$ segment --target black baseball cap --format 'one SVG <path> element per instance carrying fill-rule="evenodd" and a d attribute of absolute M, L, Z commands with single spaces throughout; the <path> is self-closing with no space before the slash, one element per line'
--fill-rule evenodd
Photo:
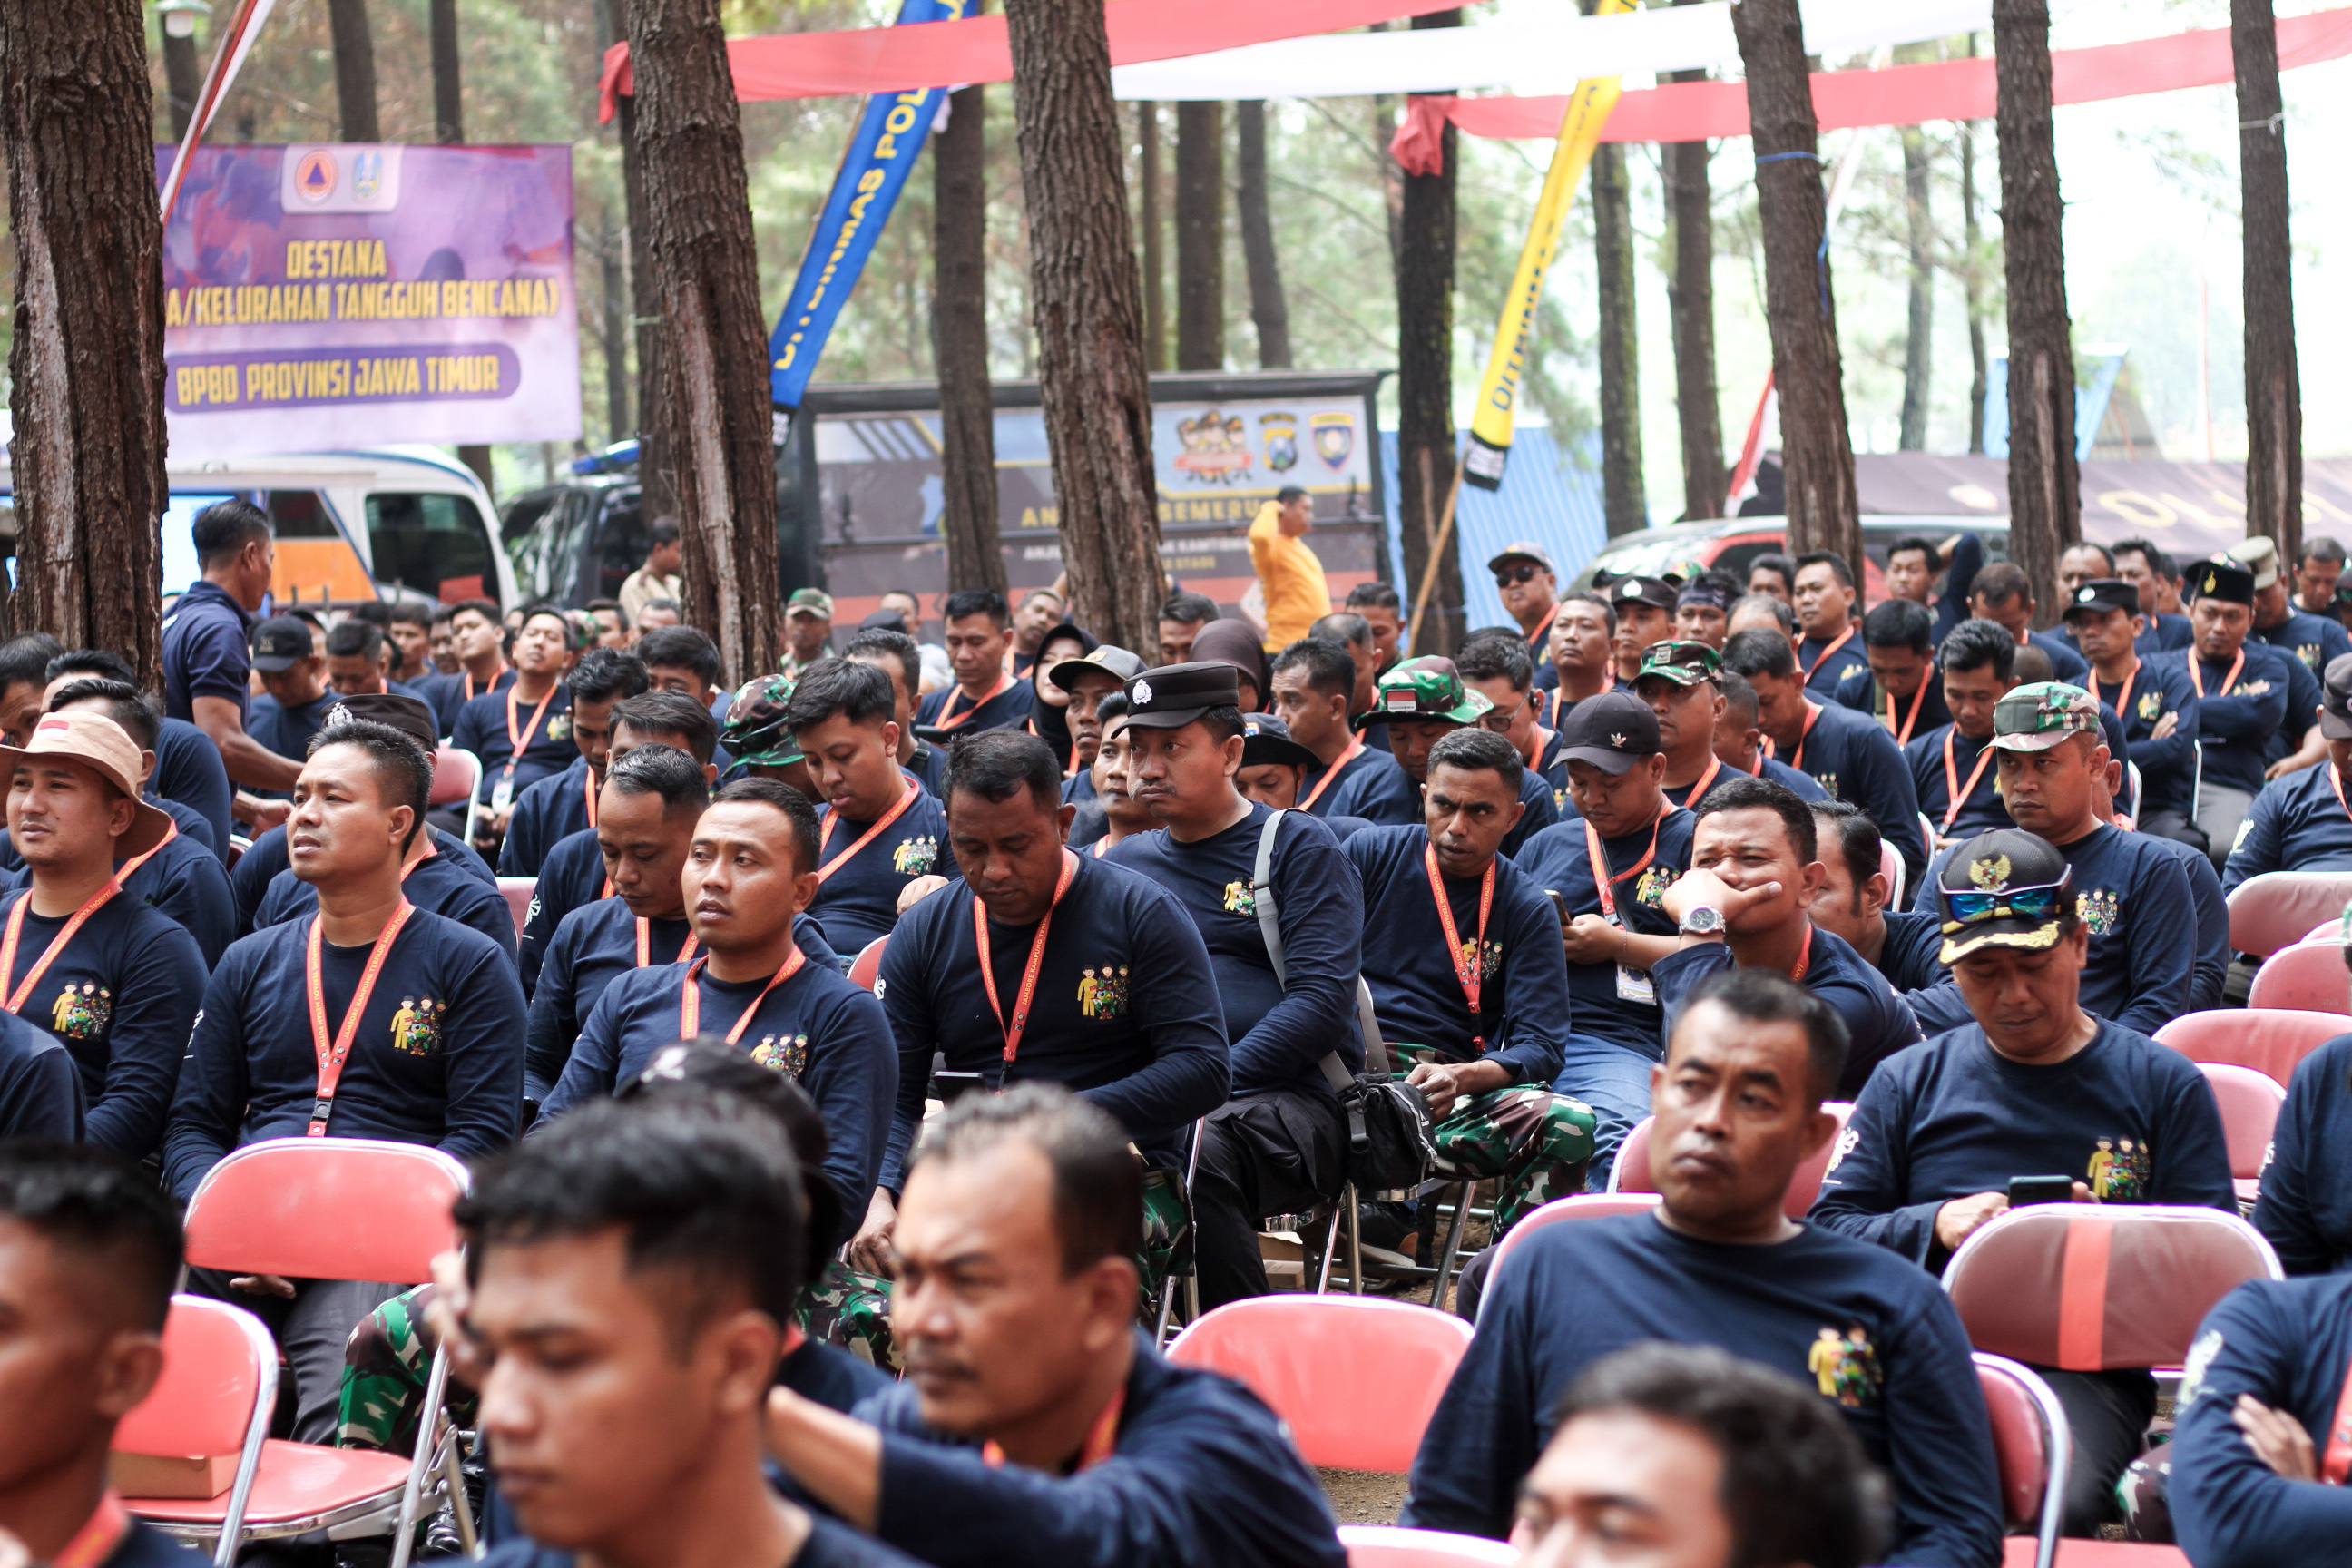
<path fill-rule="evenodd" d="M 1237 667 L 1222 661 L 1201 661 L 1156 668 L 1145 671 L 1124 683 L 1129 705 L 1128 727 L 1180 728 L 1219 708 L 1239 708 Z"/>
<path fill-rule="evenodd" d="M 1613 775 L 1621 775 L 1639 761 L 1663 750 L 1658 721 L 1650 706 L 1628 692 L 1608 691 L 1585 700 L 1570 710 L 1560 727 L 1561 758 L 1589 762 Z"/>
<path fill-rule="evenodd" d="M 2323 735 L 2329 740 L 2352 739 L 2352 654 L 2344 654 L 2329 662 L 2323 674 L 2324 693 L 2319 722 Z"/>
<path fill-rule="evenodd" d="M 252 666 L 266 673 L 278 673 L 314 655 L 316 646 L 311 628 L 306 621 L 293 616 L 278 616 L 264 620 L 255 629 L 252 640 Z"/>
<path fill-rule="evenodd" d="M 2064 915 L 2074 907 L 2071 868 L 2058 849 L 2036 835 L 2012 828 L 1990 830 L 1967 840 L 1948 859 L 1939 874 L 1937 895 L 1943 940 L 1937 961 L 1947 966 L 1981 948 L 1993 945 L 2042 952 L 2058 942 Z"/>
<path fill-rule="evenodd" d="M 1243 767 L 1274 764 L 1312 767 L 1320 765 L 1320 758 L 1308 748 L 1292 739 L 1285 720 L 1268 713 L 1244 714 L 1244 747 L 1242 759 Z"/>
<path fill-rule="evenodd" d="M 2063 617 L 2070 618 L 2078 613 L 2105 615 L 2118 610 L 2134 616 L 2141 614 L 2137 588 L 2128 582 L 2114 579 L 2095 579 L 2081 584 L 2064 607 Z"/>

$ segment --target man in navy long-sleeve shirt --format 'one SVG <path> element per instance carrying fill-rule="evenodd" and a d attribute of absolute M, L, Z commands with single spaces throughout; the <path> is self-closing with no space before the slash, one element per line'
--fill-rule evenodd
<path fill-rule="evenodd" d="M 2352 812 L 2347 812 L 2344 780 L 2352 763 L 2352 655 L 2345 655 L 2327 665 L 2318 723 L 2330 754 L 2325 763 L 2271 781 L 2257 796 L 2230 850 L 2222 878 L 2225 889 L 2232 889 L 2252 877 L 2267 872 L 2352 868 Z"/>
<path fill-rule="evenodd" d="M 1193 1189 L 1204 1306 L 1265 1291 L 1255 1230 L 1265 1214 L 1302 1212 L 1338 1193 L 1344 1176 L 1345 1125 L 1325 1057 L 1349 1075 L 1363 1067 L 1354 998 L 1364 909 L 1358 881 L 1330 830 L 1309 813 L 1285 813 L 1276 828 L 1266 878 L 1256 872 L 1272 811 L 1240 795 L 1234 785 L 1246 743 L 1233 666 L 1202 662 L 1152 668 L 1127 683 L 1128 781 L 1134 798 L 1167 826 L 1120 841 L 1104 861 L 1139 873 L 1175 895 L 1218 966 L 1216 989 L 1231 1048 L 1231 1099 L 1210 1118 Z M 1270 950 L 1258 900 L 1274 900 L 1280 950 Z"/>
<path fill-rule="evenodd" d="M 2116 710 L 2124 730 L 2129 763 L 2139 770 L 2143 785 L 2136 816 L 2139 830 L 2204 847 L 2204 836 L 2194 822 L 2200 709 L 2197 693 L 2182 663 L 2143 659 L 2136 640 L 2146 626 L 2136 587 L 2120 580 L 2100 579 L 2084 583 L 2065 609 L 2065 621 L 2094 666 L 2086 684 L 2093 696 Z"/>
<path fill-rule="evenodd" d="M 2217 866 L 2222 866 L 2274 756 L 2284 756 L 2316 721 L 2317 696 L 2297 713 L 2292 701 L 2297 659 L 2251 637 L 2253 574 L 2242 567 L 2222 560 L 2196 563 L 2191 574 L 2193 641 L 2189 646 L 2151 657 L 2150 665 L 2181 669 L 2198 694 L 2201 772 L 2196 808 L 2197 826 L 2204 832 Z"/>
<path fill-rule="evenodd" d="M 586 652 L 563 681 L 570 695 L 571 739 L 580 753 L 562 773 L 531 784 L 518 797 L 499 850 L 499 876 L 536 877 L 548 849 L 567 836 L 596 826 L 596 802 L 610 763 L 617 705 L 644 694 L 651 684 L 645 664 L 632 654 L 600 647 Z"/>
<path fill-rule="evenodd" d="M 1641 1341 L 1706 1343 L 1775 1368 L 1821 1390 L 1894 1481 L 1898 1530 L 1885 1563 L 1989 1568 L 2001 1558 L 1998 1486 L 1989 1424 L 1965 1334 L 1949 1300 L 1927 1274 L 1881 1250 L 1784 1217 L 1780 1202 L 1790 1174 L 1838 1131 L 1820 1103 L 1841 1075 L 1844 1032 L 1832 1008 L 1778 973 L 1746 969 L 1708 977 L 1676 1017 L 1666 1060 L 1656 1069 L 1651 1171 L 1664 1199 L 1654 1213 L 1560 1223 L 1527 1236 L 1491 1277 L 1474 1340 L 1430 1422 L 1414 1466 L 1403 1524 L 1502 1538 L 1510 1528 L 1517 1489 L 1551 1434 L 1559 1395 L 1591 1363 Z"/>
<path fill-rule="evenodd" d="M 2274 1129 L 2270 1156 L 2261 1173 L 2261 1194 L 2252 1220 L 2277 1252 L 2289 1276 L 2352 1272 L 2352 1142 L 2343 1132 L 2352 1122 L 2352 1033 L 2330 1040 L 2296 1065 Z"/>

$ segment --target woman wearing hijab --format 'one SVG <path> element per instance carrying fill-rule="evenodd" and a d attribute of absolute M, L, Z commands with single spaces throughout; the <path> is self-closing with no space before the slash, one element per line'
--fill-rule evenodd
<path fill-rule="evenodd" d="M 1223 619 L 1206 624 L 1195 638 L 1190 654 L 1192 661 L 1225 662 L 1239 670 L 1244 712 L 1265 710 L 1265 698 L 1270 691 L 1265 656 L 1256 632 L 1247 622 L 1236 619 Z"/>
<path fill-rule="evenodd" d="M 1065 778 L 1075 772 L 1077 744 L 1066 721 L 1070 692 L 1045 677 L 1055 665 L 1066 660 L 1083 658 L 1098 646 L 1097 639 L 1076 626 L 1065 622 L 1050 629 L 1039 642 L 1036 659 L 1026 673 L 1034 689 L 1034 699 L 1027 726 L 1029 732 L 1045 740 L 1061 763 Z"/>

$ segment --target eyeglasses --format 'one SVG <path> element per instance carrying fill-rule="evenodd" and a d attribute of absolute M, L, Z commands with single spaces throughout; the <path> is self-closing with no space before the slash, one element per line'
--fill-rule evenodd
<path fill-rule="evenodd" d="M 1993 919 L 2018 918 L 2047 921 L 2062 914 L 2069 884 L 2062 883 L 1990 892 L 1947 892 L 1942 896 L 1949 917 L 1941 927 L 1946 934 Z"/>
<path fill-rule="evenodd" d="M 1498 589 L 1529 583 L 1543 569 L 1532 563 L 1524 563 L 1517 565 L 1499 571 L 1496 574 L 1496 584 Z"/>
<path fill-rule="evenodd" d="M 1479 718 L 1478 724 L 1486 730 L 1497 733 L 1507 733 L 1513 728 L 1517 717 L 1535 698 L 1534 692 L 1530 691 L 1507 709 L 1496 707 Z"/>

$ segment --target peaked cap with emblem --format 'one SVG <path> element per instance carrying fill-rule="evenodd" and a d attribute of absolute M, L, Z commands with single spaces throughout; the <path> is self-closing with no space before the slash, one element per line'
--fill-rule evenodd
<path fill-rule="evenodd" d="M 1615 579 L 1608 584 L 1606 592 L 1612 606 L 1639 603 L 1672 612 L 1677 609 L 1681 579 L 1673 576 L 1660 577 L 1631 574 Z"/>
<path fill-rule="evenodd" d="M 1320 765 L 1321 760 L 1313 751 L 1293 739 L 1285 721 L 1276 716 L 1261 712 L 1244 714 L 1244 740 L 1242 766 L 1248 767 L 1270 764 L 1294 765 L 1311 768 Z"/>
<path fill-rule="evenodd" d="M 737 762 L 751 765 L 782 767 L 803 760 L 804 754 L 784 722 L 785 710 L 796 682 L 793 677 L 776 674 L 758 678 L 744 684 L 732 697 L 719 742 Z"/>
<path fill-rule="evenodd" d="M 1937 962 L 1948 965 L 1985 946 L 2002 946 L 2034 951 L 2050 948 L 2059 939 L 2065 912 L 2074 908 L 2072 869 L 2060 851 L 2038 836 L 2013 827 L 1982 832 L 1962 844 L 1944 865 L 1937 880 L 1937 901 L 1943 938 Z M 2029 909 L 2009 896 L 2013 894 L 2032 904 Z"/>
<path fill-rule="evenodd" d="M 1447 660 L 1441 668 L 1433 662 L 1415 661 L 1390 670 L 1377 684 L 1373 709 L 1354 718 L 1353 726 L 1360 730 L 1377 723 L 1412 722 L 1444 722 L 1465 726 L 1477 722 L 1493 706 L 1484 694 L 1467 688 Z"/>
<path fill-rule="evenodd" d="M 2117 610 L 2135 616 L 2141 613 L 2137 588 L 2130 583 L 2116 579 L 2095 579 L 2084 583 L 2074 590 L 2063 611 L 2063 618 L 2070 619 L 2078 614 L 2105 615 Z"/>
<path fill-rule="evenodd" d="M 2188 574 L 2191 596 L 2252 605 L 2256 586 L 2255 574 L 2244 566 L 2224 557 L 2194 563 Z"/>
<path fill-rule="evenodd" d="M 1702 641 L 1669 640 L 1651 645 L 1643 653 L 1636 679 L 1655 675 L 1686 688 L 1717 679 L 1722 663 L 1717 650 Z"/>
<path fill-rule="evenodd" d="M 1622 775 L 1637 762 L 1663 750 L 1657 718 L 1648 704 L 1628 692 L 1608 691 L 1585 700 L 1570 710 L 1560 725 L 1561 759 L 1589 763 L 1613 775 Z"/>
<path fill-rule="evenodd" d="M 1126 721 L 1129 727 L 1177 729 L 1196 721 L 1216 709 L 1240 706 L 1237 667 L 1223 661 L 1210 660 L 1163 666 L 1145 670 L 1124 683 L 1129 705 Z"/>
<path fill-rule="evenodd" d="M 2038 752 L 2053 748 L 2073 733 L 2087 733 L 2105 743 L 2097 700 L 2085 689 L 2063 682 L 2050 681 L 2017 686 L 1997 701 L 1994 716 L 1994 735 L 1989 743 L 1994 748 L 2015 752 Z"/>
<path fill-rule="evenodd" d="M 420 699 L 395 693 L 365 693 L 340 697 L 329 710 L 323 728 L 330 730 L 350 721 L 366 721 L 384 724 L 415 738 L 430 756 L 436 748 L 438 728 L 430 707 Z"/>

